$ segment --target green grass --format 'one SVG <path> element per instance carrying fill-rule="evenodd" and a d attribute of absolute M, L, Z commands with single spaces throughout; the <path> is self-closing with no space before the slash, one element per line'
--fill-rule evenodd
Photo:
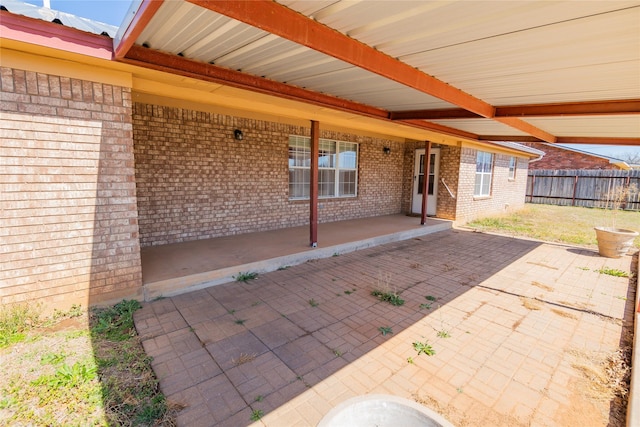
<path fill-rule="evenodd" d="M 524 208 L 512 214 L 485 218 L 470 222 L 467 226 L 480 231 L 495 232 L 514 236 L 527 237 L 545 241 L 597 248 L 597 242 L 594 227 L 599 226 L 611 226 L 611 211 L 597 208 L 591 208 L 545 205 L 527 204 Z M 616 227 L 640 231 L 639 213 L 631 211 L 617 211 L 616 216 Z M 634 240 L 634 246 L 640 249 L 640 236 Z"/>
<path fill-rule="evenodd" d="M 18 343 L 26 339 L 26 332 L 33 327 L 40 325 L 39 312 L 39 308 L 26 304 L 19 304 L 0 310 L 0 349 L 13 344 Z"/>
<path fill-rule="evenodd" d="M 76 306 L 65 312 L 55 311 L 52 316 L 42 318 L 36 306 L 5 306 L 0 308 L 0 332 L 4 345 L 0 352 L 4 361 L 0 376 L 0 425 L 141 426 L 174 426 L 174 414 L 180 407 L 168 404 L 159 389 L 157 380 L 151 368 L 151 360 L 145 353 L 133 325 L 133 314 L 141 305 L 136 301 L 123 301 L 115 306 L 88 311 Z M 64 320 L 64 327 L 57 327 Z"/>

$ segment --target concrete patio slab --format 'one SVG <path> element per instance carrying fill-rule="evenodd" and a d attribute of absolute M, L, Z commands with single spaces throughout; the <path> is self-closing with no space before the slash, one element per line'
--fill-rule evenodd
<path fill-rule="evenodd" d="M 600 368 L 622 347 L 630 345 L 636 291 L 628 278 L 609 276 L 598 271 L 605 267 L 630 272 L 632 256 L 615 259 L 601 258 L 592 250 L 460 230 L 449 230 L 322 259 L 264 274 L 247 283 L 233 282 L 147 303 L 135 315 L 136 326 L 168 400 L 186 406 L 178 415 L 179 426 L 219 425 L 314 426 L 334 407 L 350 398 L 366 394 L 389 394 L 414 400 L 436 411 L 457 426 L 624 426 L 623 409 L 611 404 L 613 399 L 584 375 Z M 405 304 L 396 307 L 370 295 L 375 288 L 397 292 Z M 418 352 L 420 343 L 432 347 L 433 355 Z"/>
<path fill-rule="evenodd" d="M 218 284 L 231 282 L 238 273 L 248 271 L 263 273 L 273 271 L 284 266 L 292 266 L 314 259 L 325 258 L 386 243 L 413 238 L 452 228 L 452 221 L 430 218 L 422 226 L 419 218 L 398 214 L 318 224 L 318 247 L 312 248 L 309 244 L 309 226 L 304 226 L 193 241 L 142 248 L 141 253 L 144 299 L 149 300 L 164 296 L 172 296 Z"/>

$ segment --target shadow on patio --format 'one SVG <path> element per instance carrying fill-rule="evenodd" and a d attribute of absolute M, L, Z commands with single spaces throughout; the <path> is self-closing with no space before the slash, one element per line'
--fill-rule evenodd
<path fill-rule="evenodd" d="M 417 400 L 439 411 L 457 425 L 567 425 L 568 417 L 577 425 L 606 425 L 609 420 L 609 401 L 600 406 L 579 393 L 580 373 L 572 367 L 576 352 L 605 353 L 619 349 L 624 319 L 632 319 L 634 289 L 630 289 L 628 280 L 598 274 L 595 270 L 607 266 L 628 271 L 631 257 L 613 260 L 590 256 L 592 251 L 459 230 L 449 230 L 323 259 L 261 275 L 247 283 L 229 283 L 147 303 L 135 316 L 136 326 L 168 401 L 186 406 L 178 415 L 178 425 L 246 425 L 259 418 L 257 425 L 315 425 L 334 406 L 351 397 L 369 393 L 384 393 Z M 371 291 L 388 286 L 406 302 L 395 307 L 372 296 Z M 436 353 L 433 357 L 418 354 L 412 343 L 428 341 Z M 392 331 L 383 336 L 380 328 Z"/>

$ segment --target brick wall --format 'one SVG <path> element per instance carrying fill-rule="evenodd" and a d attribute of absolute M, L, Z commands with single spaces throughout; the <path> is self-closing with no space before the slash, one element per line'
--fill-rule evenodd
<path fill-rule="evenodd" d="M 141 246 L 159 245 L 309 224 L 309 202 L 288 200 L 288 135 L 310 135 L 310 128 L 183 109 L 136 103 L 133 108 L 133 127 Z M 354 198 L 319 200 L 319 221 L 324 222 L 397 213 L 401 211 L 403 154 L 402 143 L 346 133 L 321 130 L 321 137 L 359 143 L 358 197 Z M 241 129 L 245 137 L 240 141 L 233 139 L 233 129 Z M 385 145 L 392 149 L 389 155 L 383 153 Z"/>
<path fill-rule="evenodd" d="M 453 146 L 442 146 L 440 150 L 440 161 L 438 193 L 436 215 L 440 218 L 452 220 L 456 220 L 457 196 L 457 192 L 459 177 L 461 148 Z M 442 183 L 443 179 L 456 198 L 451 197 L 450 193 Z"/>
<path fill-rule="evenodd" d="M 615 165 L 610 163 L 609 160 L 595 156 L 572 151 L 553 146 L 548 144 L 534 143 L 525 143 L 523 144 L 545 152 L 544 157 L 540 160 L 530 163 L 529 168 L 533 170 L 562 170 L 585 169 L 593 169 L 616 170 L 620 169 Z"/>
<path fill-rule="evenodd" d="M 130 89 L 105 84 L 2 67 L 0 84 L 2 119 L 0 123 L 0 221 L 2 225 L 0 232 L 0 303 L 7 304 L 30 301 L 40 302 L 46 310 L 69 308 L 72 304 L 91 305 L 140 296 L 141 278 L 130 115 Z"/>
<path fill-rule="evenodd" d="M 456 222 L 465 223 L 478 218 L 507 212 L 524 207 L 528 159 L 517 158 L 516 176 L 514 180 L 508 180 L 509 155 L 499 154 L 494 154 L 494 163 L 491 187 L 491 195 L 487 197 L 475 197 L 474 192 L 476 161 L 477 150 L 463 147 L 460 151 L 460 167 L 457 197 Z"/>

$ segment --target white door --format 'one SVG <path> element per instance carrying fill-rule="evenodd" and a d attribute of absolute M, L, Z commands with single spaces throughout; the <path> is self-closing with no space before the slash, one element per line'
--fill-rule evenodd
<path fill-rule="evenodd" d="M 436 148 L 431 150 L 428 183 L 427 215 L 435 216 L 436 211 L 438 179 L 439 159 L 440 150 Z M 424 163 L 425 149 L 417 149 L 415 157 L 414 179 L 412 203 L 412 213 L 417 214 L 421 214 L 422 204 L 422 193 L 424 178 Z"/>

